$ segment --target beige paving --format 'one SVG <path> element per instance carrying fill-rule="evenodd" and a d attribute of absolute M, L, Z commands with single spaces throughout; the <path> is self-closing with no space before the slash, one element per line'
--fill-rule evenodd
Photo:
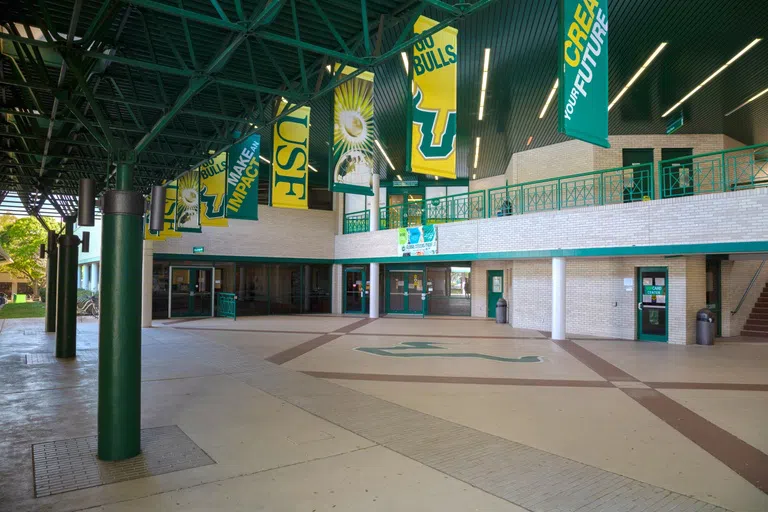
<path fill-rule="evenodd" d="M 542 334 L 535 330 L 513 328 L 504 324 L 496 324 L 493 320 L 479 319 L 467 320 L 459 319 L 400 318 L 392 317 L 385 317 L 355 330 L 354 334 L 409 334 L 423 336 L 433 335 L 454 336 L 466 336 L 475 337 L 490 336 L 544 338 Z"/>
<path fill-rule="evenodd" d="M 207 329 L 247 330 L 280 331 L 331 332 L 358 321 L 363 317 L 323 316 L 299 315 L 295 316 L 255 316 L 241 317 L 236 320 L 225 318 L 205 318 L 167 324 L 168 320 L 153 321 L 153 325 L 158 327 L 169 326 L 182 327 L 186 329 L 192 328 Z"/>
<path fill-rule="evenodd" d="M 335 380 L 336 383 L 391 402 L 507 439 L 601 468 L 735 510 L 768 511 L 768 497 L 716 459 L 694 444 L 617 389 L 405 383 Z"/>
<path fill-rule="evenodd" d="M 605 380 L 554 344 L 543 339 L 432 338 L 428 337 L 359 335 L 343 336 L 286 364 L 290 368 L 298 370 L 413 375 L 468 376 L 541 379 Z M 393 356 L 381 355 L 355 350 L 360 347 L 398 347 L 405 342 L 432 342 L 441 349 L 414 349 L 389 351 Z M 449 354 L 481 354 L 515 359 L 525 356 L 539 356 L 542 362 L 511 362 L 490 360 L 473 357 L 448 357 Z M 426 357 L 397 357 L 414 353 L 430 355 Z M 457 322 L 445 321 L 452 324 Z"/>

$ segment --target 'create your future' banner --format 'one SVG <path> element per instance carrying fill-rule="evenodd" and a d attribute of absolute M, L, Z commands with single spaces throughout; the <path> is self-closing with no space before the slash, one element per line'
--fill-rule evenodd
<path fill-rule="evenodd" d="M 226 182 L 227 197 L 226 204 L 226 217 L 235 219 L 258 220 L 258 192 L 260 148 L 260 134 L 252 134 L 246 139 L 231 146 L 228 152 Z"/>
<path fill-rule="evenodd" d="M 450 27 L 446 27 L 415 44 L 413 50 L 412 124 L 411 129 L 411 170 L 415 173 L 425 174 L 454 179 L 456 175 L 457 85 L 457 29 Z M 414 33 L 421 33 L 437 25 L 436 21 L 420 15 L 414 26 Z"/>
<path fill-rule="evenodd" d="M 558 114 L 559 130 L 569 136 L 604 147 L 610 147 L 608 140 L 608 0 L 560 0 L 559 23 L 560 90 L 558 96 Z"/>
<path fill-rule="evenodd" d="M 274 126 L 272 172 L 272 194 L 271 201 L 273 207 L 303 209 L 308 209 L 307 195 L 308 189 L 308 149 L 310 107 L 304 106 L 279 119 Z M 287 107 L 287 103 L 281 102 L 278 111 L 278 116 Z"/>

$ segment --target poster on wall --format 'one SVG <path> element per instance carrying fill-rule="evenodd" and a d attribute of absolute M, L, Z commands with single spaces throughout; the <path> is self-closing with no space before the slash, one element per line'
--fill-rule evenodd
<path fill-rule="evenodd" d="M 199 169 L 200 179 L 201 226 L 227 227 L 228 223 L 225 215 L 226 195 L 226 170 L 227 154 L 223 152 L 201 165 Z"/>
<path fill-rule="evenodd" d="M 308 209 L 308 179 L 309 129 L 310 107 L 304 106 L 277 120 L 273 128 L 272 190 L 271 201 L 273 207 L 283 208 Z M 288 107 L 288 103 L 281 102 L 277 112 L 279 116 L 284 109 Z"/>
<path fill-rule="evenodd" d="M 456 179 L 457 81 L 457 28 L 445 27 L 436 33 L 415 44 L 413 48 L 413 62 L 412 69 L 413 77 L 411 117 L 412 121 L 410 163 L 412 172 Z M 414 32 L 418 34 L 435 26 L 439 22 L 420 15 L 414 26 Z"/>
<path fill-rule="evenodd" d="M 334 89 L 334 128 L 333 151 L 333 180 L 332 191 L 336 192 L 362 194 L 372 196 L 371 180 L 374 164 L 374 141 L 375 137 L 373 92 L 374 76 L 372 72 L 364 72 Z M 340 67 L 337 63 L 336 70 L 342 69 L 341 74 L 349 74 L 357 70 L 350 67 Z"/>
<path fill-rule="evenodd" d="M 176 223 L 174 229 L 180 232 L 201 232 L 200 215 L 200 177 L 198 168 L 186 173 L 179 178 L 177 182 L 176 201 Z"/>
<path fill-rule="evenodd" d="M 437 254 L 437 232 L 434 225 L 428 225 L 415 227 L 399 228 L 398 237 L 398 256 L 412 256 L 433 255 Z"/>
<path fill-rule="evenodd" d="M 608 138 L 608 0 L 560 0 L 559 11 L 559 82 L 562 88 L 558 94 L 558 119 L 559 131 L 569 136 L 606 148 L 610 147 Z"/>
<path fill-rule="evenodd" d="M 259 170 L 260 146 L 261 138 L 259 134 L 252 134 L 246 139 L 231 146 L 228 152 L 226 182 L 227 197 L 225 214 L 227 218 L 250 220 L 258 220 L 258 192 Z"/>

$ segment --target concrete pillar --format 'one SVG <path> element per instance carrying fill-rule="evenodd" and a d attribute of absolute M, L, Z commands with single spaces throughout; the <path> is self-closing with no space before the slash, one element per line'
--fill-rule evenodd
<path fill-rule="evenodd" d="M 99 265 L 96 261 L 90 264 L 90 268 L 91 290 L 94 292 L 99 293 Z"/>
<path fill-rule="evenodd" d="M 552 329 L 551 338 L 555 340 L 564 340 L 566 331 L 566 262 L 565 258 L 559 257 L 552 258 Z"/>
<path fill-rule="evenodd" d="M 379 231 L 379 209 L 380 187 L 380 178 L 378 174 L 373 174 L 371 183 L 373 192 L 373 196 L 370 198 L 371 203 L 369 207 L 369 231 Z"/>
<path fill-rule="evenodd" d="M 90 264 L 85 264 L 80 266 L 82 273 L 82 289 L 90 290 Z"/>
<path fill-rule="evenodd" d="M 370 291 L 369 298 L 370 310 L 369 317 L 373 319 L 379 318 L 379 263 L 370 263 L 370 273 L 369 277 L 370 283 Z"/>
<path fill-rule="evenodd" d="M 153 279 L 153 241 L 149 240 L 144 240 L 143 245 L 142 272 L 142 327 L 152 327 L 152 301 Z"/>

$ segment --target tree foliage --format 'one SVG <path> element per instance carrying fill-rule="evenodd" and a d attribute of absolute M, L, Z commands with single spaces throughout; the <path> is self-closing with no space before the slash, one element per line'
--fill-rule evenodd
<path fill-rule="evenodd" d="M 43 282 L 46 276 L 46 270 L 45 261 L 39 257 L 39 246 L 47 243 L 47 231 L 36 219 L 29 217 L 23 217 L 10 221 L 4 218 L 0 225 L 0 244 L 13 260 L 13 263 L 3 266 L 1 270 L 9 272 L 17 277 L 28 279 L 36 289 Z M 49 227 L 58 232 L 61 224 L 50 219 L 45 219 Z"/>

